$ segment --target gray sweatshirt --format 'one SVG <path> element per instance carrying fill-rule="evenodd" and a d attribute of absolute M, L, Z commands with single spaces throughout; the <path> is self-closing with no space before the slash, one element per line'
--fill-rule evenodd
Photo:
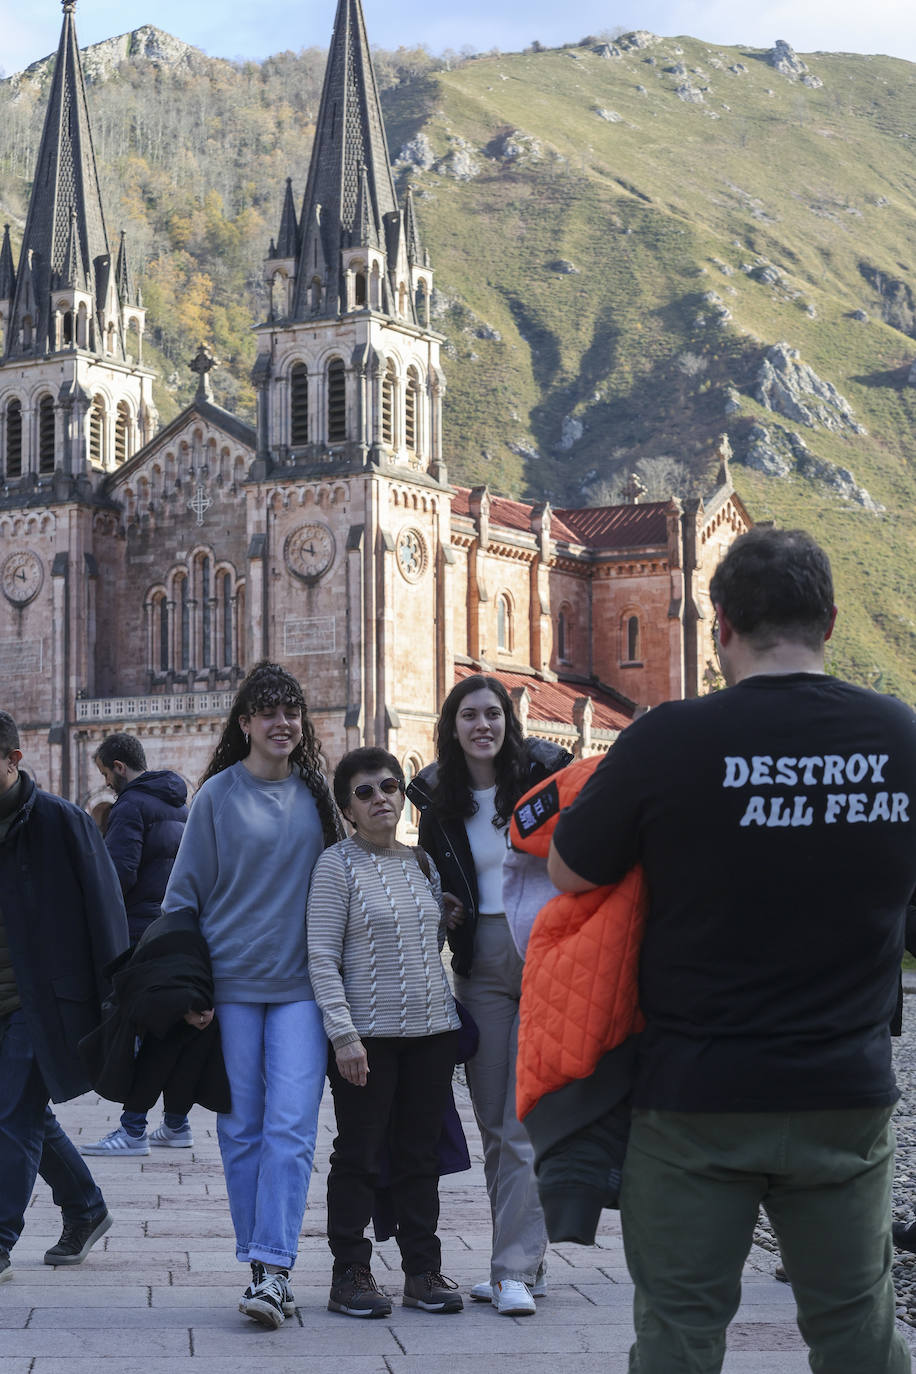
<path fill-rule="evenodd" d="M 206 781 L 194 799 L 162 905 L 163 912 L 193 911 L 209 948 L 214 977 L 216 1002 L 285 1002 L 313 999 L 307 960 L 306 905 L 312 870 L 324 844 L 320 818 L 310 789 L 297 773 L 274 783 L 255 778 L 240 762 Z"/>

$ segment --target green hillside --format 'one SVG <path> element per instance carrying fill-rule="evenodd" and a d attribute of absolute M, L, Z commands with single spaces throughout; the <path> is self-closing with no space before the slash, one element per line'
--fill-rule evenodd
<path fill-rule="evenodd" d="M 916 353 L 916 157 L 912 113 L 916 105 L 916 66 L 889 58 L 819 53 L 794 78 L 772 67 L 765 52 L 646 37 L 516 54 L 493 54 L 442 67 L 421 53 L 378 54 L 384 109 L 399 185 L 413 184 L 421 231 L 436 273 L 437 326 L 446 337 L 446 435 L 451 476 L 515 496 L 548 497 L 556 504 L 612 500 L 635 467 L 652 496 L 708 490 L 715 441 L 729 434 L 735 482 L 755 517 L 806 525 L 822 538 L 834 559 L 842 602 L 832 659 L 834 670 L 916 702 L 916 574 L 912 567 L 916 497 L 916 387 L 907 381 Z M 163 380 L 159 402 L 165 419 L 188 399 L 193 379 L 183 365 L 203 338 L 225 362 L 214 380 L 223 403 L 250 414 L 251 321 L 264 315 L 261 263 L 277 224 L 285 175 L 301 198 L 320 83 L 321 53 L 311 52 L 240 66 L 200 58 L 173 65 L 125 61 L 96 80 L 89 93 L 111 230 L 128 229 Z M 20 230 L 40 128 L 39 81 L 0 85 L 0 206 Z M 762 405 L 761 375 L 775 401 L 788 415 Z"/>

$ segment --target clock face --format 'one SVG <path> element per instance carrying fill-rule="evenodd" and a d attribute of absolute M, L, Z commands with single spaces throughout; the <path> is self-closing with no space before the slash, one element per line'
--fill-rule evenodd
<path fill-rule="evenodd" d="M 7 598 L 15 605 L 23 605 L 32 600 L 41 588 L 44 575 L 43 566 L 39 557 L 33 552 L 27 550 L 10 554 L 4 561 L 0 570 L 0 585 Z"/>
<path fill-rule="evenodd" d="M 303 580 L 311 582 L 321 577 L 332 565 L 335 554 L 335 542 L 331 530 L 324 524 L 311 522 L 300 525 L 289 534 L 286 540 L 284 555 L 287 566 L 292 573 Z"/>
<path fill-rule="evenodd" d="M 427 558 L 425 542 L 419 532 L 411 528 L 404 528 L 397 538 L 397 555 L 398 565 L 402 574 L 408 581 L 415 582 L 420 578 L 425 570 Z"/>

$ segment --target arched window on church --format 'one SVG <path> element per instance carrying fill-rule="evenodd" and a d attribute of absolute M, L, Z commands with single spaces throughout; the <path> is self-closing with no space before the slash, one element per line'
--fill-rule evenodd
<path fill-rule="evenodd" d="M 387 365 L 382 387 L 382 442 L 390 447 L 394 447 L 395 441 L 395 409 L 396 387 L 396 370 L 393 362 L 389 361 Z"/>
<path fill-rule="evenodd" d="M 89 449 L 90 461 L 100 466 L 102 465 L 103 455 L 105 409 L 103 397 L 97 394 L 93 398 L 90 413 L 89 440 Z"/>
<path fill-rule="evenodd" d="M 54 403 L 52 396 L 43 396 L 39 404 L 38 413 L 38 428 L 39 472 L 43 474 L 53 473 L 55 464 L 55 426 Z"/>
<path fill-rule="evenodd" d="M 129 456 L 130 413 L 127 403 L 123 401 L 118 404 L 115 431 L 115 460 L 117 465 L 123 464 Z"/>
<path fill-rule="evenodd" d="M 218 604 L 222 620 L 223 660 L 223 667 L 231 667 L 234 661 L 233 622 L 233 611 L 231 591 L 231 579 L 228 572 L 222 572 L 218 578 Z"/>
<path fill-rule="evenodd" d="M 639 616 L 630 614 L 626 619 L 626 646 L 626 662 L 635 663 L 641 661 L 641 634 Z"/>
<path fill-rule="evenodd" d="M 153 648 L 157 672 L 167 672 L 169 668 L 169 614 L 167 598 L 164 594 L 160 594 L 153 602 Z"/>
<path fill-rule="evenodd" d="M 62 324 L 62 340 L 63 346 L 68 347 L 72 346 L 73 342 L 73 314 L 72 310 L 66 310 L 63 315 Z"/>
<path fill-rule="evenodd" d="M 110 356 L 114 355 L 115 347 L 115 328 L 113 323 L 109 323 L 105 338 L 105 351 Z"/>
<path fill-rule="evenodd" d="M 201 664 L 205 669 L 213 666 L 212 641 L 213 635 L 211 592 L 211 561 L 208 555 L 200 557 L 199 568 L 199 592 L 201 611 Z"/>
<path fill-rule="evenodd" d="M 407 286 L 402 280 L 398 285 L 398 313 L 402 318 L 406 316 L 407 310 L 407 301 L 408 297 Z"/>
<path fill-rule="evenodd" d="M 304 446 L 308 443 L 308 374 L 306 364 L 298 362 L 291 368 L 290 379 L 290 443 L 293 448 Z"/>
<path fill-rule="evenodd" d="M 315 314 L 319 313 L 321 306 L 321 280 L 317 276 L 312 278 L 310 286 L 310 307 L 311 313 Z"/>
<path fill-rule="evenodd" d="M 417 320 L 420 326 L 429 326 L 429 297 L 425 280 L 421 279 L 417 285 L 415 296 L 415 305 Z"/>
<path fill-rule="evenodd" d="M 560 662 L 570 662 L 572 653 L 569 608 L 564 605 L 559 611 L 557 621 L 557 657 Z"/>
<path fill-rule="evenodd" d="M 190 594 L 187 576 L 182 576 L 178 581 L 177 585 L 180 620 L 179 624 L 180 632 L 179 661 L 181 671 L 187 671 L 190 665 L 191 608 L 190 603 Z"/>
<path fill-rule="evenodd" d="M 240 668 L 244 668 L 247 659 L 246 646 L 245 587 L 244 582 L 236 583 L 235 594 L 234 637 L 235 653 L 235 660 Z"/>
<path fill-rule="evenodd" d="M 12 399 L 8 404 L 6 414 L 6 474 L 8 478 L 20 477 L 22 473 L 22 404 L 18 399 Z"/>
<path fill-rule="evenodd" d="M 31 349 L 33 340 L 33 323 L 30 314 L 23 317 L 22 326 L 22 345 L 24 349 Z"/>
<path fill-rule="evenodd" d="M 365 271 L 359 270 L 355 273 L 354 282 L 354 303 L 357 308 L 365 308 L 367 301 L 367 284 Z"/>
<path fill-rule="evenodd" d="M 371 308 L 378 310 L 381 309 L 381 278 L 378 262 L 373 262 L 371 270 L 370 281 L 370 297 L 369 301 Z"/>
<path fill-rule="evenodd" d="M 90 346 L 88 326 L 88 315 L 85 303 L 81 303 L 78 308 L 77 317 L 77 328 L 76 339 L 77 347 L 86 349 Z"/>
<path fill-rule="evenodd" d="M 405 396 L 405 443 L 409 452 L 416 454 L 419 448 L 418 435 L 418 421 L 420 388 L 418 375 L 416 369 L 412 367 L 408 369 Z"/>
<path fill-rule="evenodd" d="M 499 652 L 506 653 L 510 652 L 512 648 L 512 612 L 510 600 L 507 594 L 501 593 L 497 599 L 497 647 Z"/>
<path fill-rule="evenodd" d="M 327 426 L 328 442 L 332 443 L 345 441 L 347 436 L 346 391 L 346 379 L 344 363 L 341 359 L 335 358 L 329 363 L 327 375 L 327 389 L 328 421 Z"/>

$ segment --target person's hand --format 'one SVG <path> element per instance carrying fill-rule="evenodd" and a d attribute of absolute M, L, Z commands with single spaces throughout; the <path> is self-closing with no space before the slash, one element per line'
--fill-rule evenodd
<path fill-rule="evenodd" d="M 343 1079 L 355 1086 L 366 1086 L 369 1071 L 367 1053 L 361 1041 L 358 1040 L 347 1044 L 335 1051 L 335 1055 L 337 1067 Z"/>
<path fill-rule="evenodd" d="M 454 929 L 458 927 L 464 922 L 466 915 L 465 907 L 461 900 L 449 892 L 443 892 L 442 899 L 447 929 Z"/>
<path fill-rule="evenodd" d="M 210 1009 L 204 1011 L 194 1010 L 190 1010 L 184 1014 L 184 1020 L 192 1027 L 199 1030 L 204 1030 L 212 1022 L 214 1015 L 214 1010 Z"/>

